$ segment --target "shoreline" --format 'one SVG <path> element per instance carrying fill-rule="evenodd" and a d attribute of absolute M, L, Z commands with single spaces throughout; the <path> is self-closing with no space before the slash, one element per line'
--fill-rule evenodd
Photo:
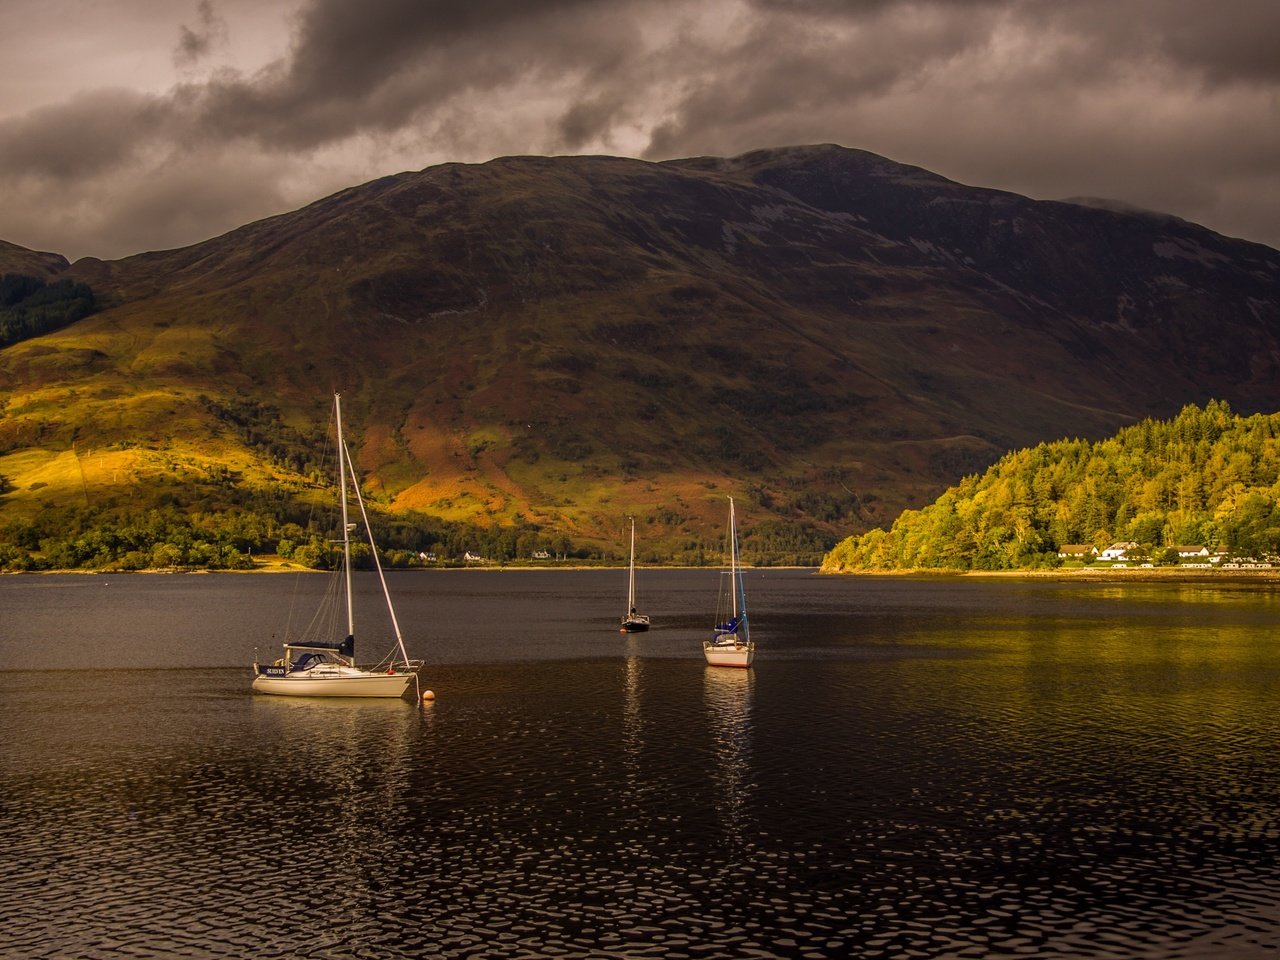
<path fill-rule="evenodd" d="M 271 561 L 257 564 L 251 569 L 161 568 L 152 568 L 133 570 L 107 569 L 72 569 L 13 571 L 0 571 L 0 576 L 117 575 L 178 575 L 238 574 L 242 575 L 296 573 L 330 574 L 331 570 L 311 568 L 285 561 Z M 383 568 L 387 572 L 443 572 L 476 571 L 499 573 L 521 571 L 627 571 L 628 565 L 578 564 L 549 565 L 512 563 L 508 564 L 473 564 L 464 566 L 444 565 Z M 672 570 L 707 571 L 724 570 L 723 565 L 690 566 L 686 565 L 637 565 L 636 571 Z M 785 565 L 756 566 L 744 565 L 743 570 L 777 571 L 794 570 L 820 572 L 820 567 Z"/>
<path fill-rule="evenodd" d="M 1280 583 L 1280 567 L 1264 568 L 1212 569 L 1167 567 L 1163 568 L 1045 569 L 983 571 L 965 570 L 921 569 L 890 571 L 871 570 L 821 571 L 825 576 L 854 577 L 947 578 L 1038 579 L 1100 581 L 1161 582 L 1213 582 L 1224 583 L 1233 581 L 1270 582 Z"/>

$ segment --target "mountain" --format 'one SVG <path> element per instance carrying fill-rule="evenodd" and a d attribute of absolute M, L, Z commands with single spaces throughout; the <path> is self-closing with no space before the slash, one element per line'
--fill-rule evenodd
<path fill-rule="evenodd" d="M 1170 217 L 1090 202 L 1047 202 L 969 186 L 859 150 L 817 145 L 658 163 L 607 157 L 512 157 L 477 165 L 447 164 L 374 181 L 191 247 L 57 267 L 46 256 L 0 246 L 0 264 L 21 263 L 90 285 L 101 311 L 65 329 L 0 350 L 0 473 L 13 487 L 0 504 L 0 516 L 29 518 L 59 507 L 131 511 L 160 502 L 184 509 L 225 509 L 251 491 L 257 505 L 306 494 L 308 469 L 334 388 L 343 391 L 367 488 L 389 509 L 486 524 L 520 523 L 584 544 L 617 550 L 627 514 L 642 519 L 641 541 L 657 555 L 687 557 L 716 538 L 725 494 L 743 496 L 748 549 L 792 537 L 810 551 L 890 519 L 1015 448 L 1062 436 L 1103 437 L 1124 424 L 1218 397 L 1244 413 L 1274 408 L 1280 375 L 1280 253 Z"/>

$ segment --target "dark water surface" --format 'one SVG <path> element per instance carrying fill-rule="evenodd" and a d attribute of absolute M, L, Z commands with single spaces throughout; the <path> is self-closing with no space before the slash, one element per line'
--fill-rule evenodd
<path fill-rule="evenodd" d="M 248 664 L 256 647 L 269 656 L 316 579 L 281 575 L 0 577 L 0 954 L 3 958 L 820 957 L 1252 958 L 1280 956 L 1280 592 L 1273 586 L 821 578 L 799 570 L 748 572 L 758 662 L 750 673 L 705 668 L 699 645 L 713 615 L 717 577 L 712 571 L 641 571 L 641 607 L 657 625 L 648 635 L 618 635 L 625 571 L 415 572 L 390 577 L 411 654 L 424 657 L 435 703 L 322 701 L 252 696 Z"/>

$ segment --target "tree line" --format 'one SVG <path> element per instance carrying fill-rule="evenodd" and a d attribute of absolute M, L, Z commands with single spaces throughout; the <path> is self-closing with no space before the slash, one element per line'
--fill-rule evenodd
<path fill-rule="evenodd" d="M 48 570 L 253 569 L 255 557 L 273 554 L 308 567 L 324 569 L 335 563 L 339 526 L 335 518 L 287 519 L 288 513 L 247 509 L 186 510 L 175 505 L 134 512 L 86 507 L 46 508 L 30 519 L 14 519 L 0 527 L 0 570 L 15 572 Z M 375 513 L 371 516 L 384 567 L 422 566 L 425 554 L 434 554 L 441 560 L 460 560 L 467 550 L 500 561 L 530 557 L 537 550 L 588 560 L 592 553 L 529 526 L 495 529 L 442 521 L 425 515 L 394 515 Z M 357 566 L 373 566 L 367 545 L 354 545 L 353 558 Z"/>
<path fill-rule="evenodd" d="M 1116 541 L 1133 541 L 1151 557 L 1172 561 L 1171 547 L 1200 544 L 1239 557 L 1262 557 L 1280 552 L 1280 414 L 1238 416 L 1225 402 L 1211 401 L 1203 408 L 1188 404 L 1173 420 L 1145 420 L 1099 442 L 1067 439 L 1009 453 L 981 475 L 969 475 L 924 509 L 904 511 L 888 530 L 878 529 L 842 541 L 824 558 L 824 569 L 835 571 L 945 568 L 991 570 L 1058 566 L 1060 548 L 1071 543 L 1103 548 Z"/>
<path fill-rule="evenodd" d="M 258 499 L 252 507 L 193 509 L 169 504 L 141 511 L 88 507 L 46 507 L 33 517 L 12 519 L 0 527 L 0 572 L 69 570 L 126 571 L 165 569 L 248 570 L 269 554 L 312 568 L 326 569 L 335 564 L 339 526 L 334 518 L 301 518 L 283 503 L 278 510 Z M 616 563 L 626 559 L 621 549 L 576 544 L 568 538 L 527 522 L 491 527 L 443 520 L 421 513 L 392 514 L 375 510 L 371 515 L 382 564 L 391 568 L 463 563 L 467 552 L 495 563 L 526 562 L 543 553 L 557 561 Z M 829 545 L 810 525 L 767 521 L 754 528 L 743 528 L 744 560 L 759 565 L 815 565 Z M 715 535 L 681 541 L 662 549 L 641 548 L 641 562 L 716 566 L 724 561 L 724 544 Z M 372 567 L 372 557 L 366 544 L 353 544 L 353 561 L 358 567 Z"/>

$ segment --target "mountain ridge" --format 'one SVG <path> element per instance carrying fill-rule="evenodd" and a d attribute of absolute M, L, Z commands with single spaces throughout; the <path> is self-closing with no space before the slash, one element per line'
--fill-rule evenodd
<path fill-rule="evenodd" d="M 69 262 L 64 256 L 55 253 L 35 251 L 0 239 L 0 275 L 12 273 L 34 276 L 42 280 L 47 280 L 57 276 L 71 266 Z"/>

